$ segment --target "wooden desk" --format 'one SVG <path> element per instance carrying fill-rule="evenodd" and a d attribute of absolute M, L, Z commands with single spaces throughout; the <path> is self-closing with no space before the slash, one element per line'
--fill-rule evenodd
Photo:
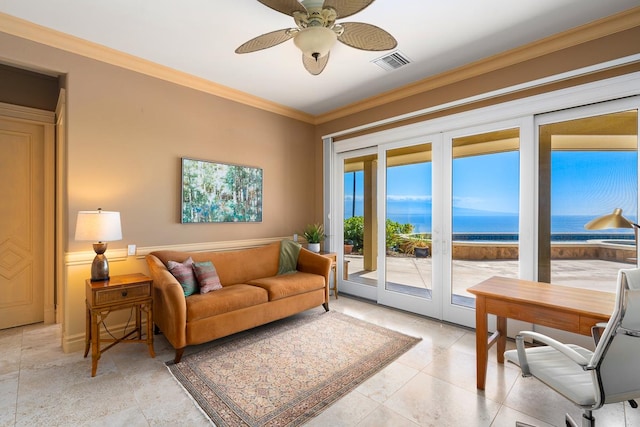
<path fill-rule="evenodd" d="M 476 348 L 477 370 L 477 388 L 484 390 L 489 348 L 497 341 L 497 363 L 504 363 L 504 353 L 506 346 L 507 318 L 515 319 L 579 334 L 590 336 L 592 326 L 599 322 L 607 322 L 614 308 L 615 295 L 610 293 L 503 277 L 492 277 L 468 289 L 470 293 L 476 295 Z M 497 315 L 497 330 L 487 341 L 488 331 L 488 314 Z"/>

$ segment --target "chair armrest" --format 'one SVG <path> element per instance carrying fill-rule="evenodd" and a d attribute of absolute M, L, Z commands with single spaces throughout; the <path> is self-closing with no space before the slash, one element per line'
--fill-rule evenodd
<path fill-rule="evenodd" d="M 540 333 L 529 331 L 521 331 L 516 338 L 516 343 L 518 347 L 518 355 L 520 360 L 521 350 L 520 347 L 522 347 L 522 352 L 524 352 L 524 337 L 528 337 L 547 345 L 560 352 L 580 366 L 584 368 L 589 364 L 589 360 L 568 346 L 554 339 Z M 519 361 L 522 363 L 522 360 Z"/>

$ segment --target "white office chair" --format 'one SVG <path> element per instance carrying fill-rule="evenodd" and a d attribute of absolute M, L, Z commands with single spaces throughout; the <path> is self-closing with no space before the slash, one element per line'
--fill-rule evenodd
<path fill-rule="evenodd" d="M 601 336 L 593 352 L 577 345 L 570 344 L 566 345 L 539 333 L 523 331 L 516 336 L 516 350 L 505 351 L 505 356 L 507 360 L 520 366 L 523 376 L 534 376 L 547 385 L 583 409 L 582 427 L 593 427 L 596 423 L 591 411 L 601 408 L 604 404 L 629 401 L 640 396 L 640 269 L 624 269 L 619 271 L 614 311 Z M 532 338 L 546 346 L 525 348 L 524 337 Z M 565 425 L 577 427 L 576 423 L 567 413 Z"/>

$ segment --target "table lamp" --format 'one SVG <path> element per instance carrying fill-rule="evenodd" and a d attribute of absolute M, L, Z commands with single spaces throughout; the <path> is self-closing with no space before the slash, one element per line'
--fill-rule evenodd
<path fill-rule="evenodd" d="M 82 241 L 93 241 L 93 248 L 96 253 L 91 269 L 91 281 L 109 281 L 109 271 L 108 260 L 104 254 L 107 249 L 107 242 L 121 240 L 122 238 L 120 216 L 120 212 L 114 212 L 104 211 L 100 208 L 96 211 L 79 211 L 77 217 L 75 240 Z"/>

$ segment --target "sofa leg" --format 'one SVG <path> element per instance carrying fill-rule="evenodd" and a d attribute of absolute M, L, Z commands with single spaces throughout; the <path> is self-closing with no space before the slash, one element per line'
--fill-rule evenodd
<path fill-rule="evenodd" d="M 177 349 L 176 350 L 175 356 L 174 360 L 174 363 L 179 363 L 184 352 L 185 347 Z"/>
<path fill-rule="evenodd" d="M 326 312 L 330 311 L 329 310 L 329 306 L 328 302 L 323 303 L 323 306 Z"/>

